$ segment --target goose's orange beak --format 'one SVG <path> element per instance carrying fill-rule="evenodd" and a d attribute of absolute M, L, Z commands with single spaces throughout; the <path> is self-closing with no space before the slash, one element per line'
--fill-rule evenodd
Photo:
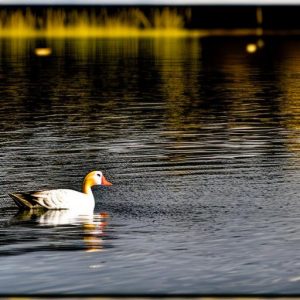
<path fill-rule="evenodd" d="M 110 186 L 113 184 L 111 183 L 109 181 L 108 182 L 104 176 L 102 176 L 102 180 L 101 185 L 106 186 Z"/>

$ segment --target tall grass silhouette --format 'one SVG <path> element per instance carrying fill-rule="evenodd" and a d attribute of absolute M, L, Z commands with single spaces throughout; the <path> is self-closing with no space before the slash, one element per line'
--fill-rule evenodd
<path fill-rule="evenodd" d="M 25 10 L 20 9 L 14 10 L 0 10 L 0 37 L 82 37 L 123 36 L 182 35 L 187 31 L 186 24 L 191 16 L 191 9 L 179 10 L 175 8 L 169 8 L 167 7 L 159 9 L 152 9 L 147 16 L 140 8 L 132 8 L 122 9 L 112 12 L 104 8 L 98 9 L 76 9 L 68 10 L 61 8 L 48 8 L 38 14 L 29 8 Z"/>

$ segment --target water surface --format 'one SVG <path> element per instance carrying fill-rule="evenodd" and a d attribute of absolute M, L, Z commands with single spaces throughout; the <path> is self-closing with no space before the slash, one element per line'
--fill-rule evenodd
<path fill-rule="evenodd" d="M 70 293 L 91 294 L 159 294 L 268 293 L 299 294 L 300 273 L 299 269 L 300 191 L 300 104 L 299 100 L 300 40 L 293 38 L 268 38 L 256 54 L 248 54 L 244 49 L 255 38 L 233 38 L 180 39 L 16 40 L 2 39 L 0 46 L 0 179 L 1 185 L 0 202 L 0 292 L 28 294 Z M 80 191 L 83 175 L 94 169 L 100 169 L 114 185 L 108 188 L 94 187 L 96 202 L 94 216 L 83 217 L 69 216 L 65 212 L 47 213 L 19 213 L 7 192 L 52 188 L 72 188 Z M 34 48 L 43 46 L 52 47 L 52 56 L 35 57 Z"/>

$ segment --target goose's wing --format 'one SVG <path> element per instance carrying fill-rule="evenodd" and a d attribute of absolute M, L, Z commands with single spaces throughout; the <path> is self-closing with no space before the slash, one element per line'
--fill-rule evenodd
<path fill-rule="evenodd" d="M 50 190 L 48 191 L 36 191 L 17 193 L 13 193 L 9 194 L 15 202 L 20 208 L 27 209 L 43 208 L 50 209 L 64 209 L 68 208 L 69 201 L 69 197 L 74 193 L 79 193 L 71 190 Z"/>
<path fill-rule="evenodd" d="M 60 209 L 81 208 L 87 206 L 93 207 L 93 197 L 91 198 L 84 194 L 79 192 L 67 189 L 55 189 L 57 190 L 35 191 L 23 193 L 15 193 L 9 194 L 20 208 L 27 209 L 33 209 L 42 207 L 48 209 Z"/>
<path fill-rule="evenodd" d="M 27 209 L 42 208 L 43 206 L 39 204 L 38 200 L 37 202 L 38 197 L 34 195 L 37 193 L 40 193 L 40 191 L 33 191 L 31 192 L 23 192 L 9 193 L 9 195 L 14 201 L 19 208 L 23 209 Z"/>

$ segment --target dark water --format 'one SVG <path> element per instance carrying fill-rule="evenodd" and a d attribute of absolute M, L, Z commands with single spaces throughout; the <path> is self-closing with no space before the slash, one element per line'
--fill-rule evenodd
<path fill-rule="evenodd" d="M 246 44 L 255 39 L 240 38 L 93 40 L 1 40 L 0 83 L 0 167 L 1 197 L 0 228 L 0 293 L 66 293 L 97 294 L 132 293 L 153 294 L 272 293 L 299 294 L 300 268 L 300 137 L 300 40 L 293 38 L 270 38 L 265 40 L 265 46 L 253 55 L 245 51 Z M 66 212 L 18 213 L 7 192 L 48 188 L 71 188 L 80 190 L 83 177 L 89 170 L 101 169 L 114 186 L 107 188 L 95 187 L 96 208 L 94 218 L 69 217 Z M 34 47 L 50 46 L 54 53 L 48 57 L 34 56 Z"/>

